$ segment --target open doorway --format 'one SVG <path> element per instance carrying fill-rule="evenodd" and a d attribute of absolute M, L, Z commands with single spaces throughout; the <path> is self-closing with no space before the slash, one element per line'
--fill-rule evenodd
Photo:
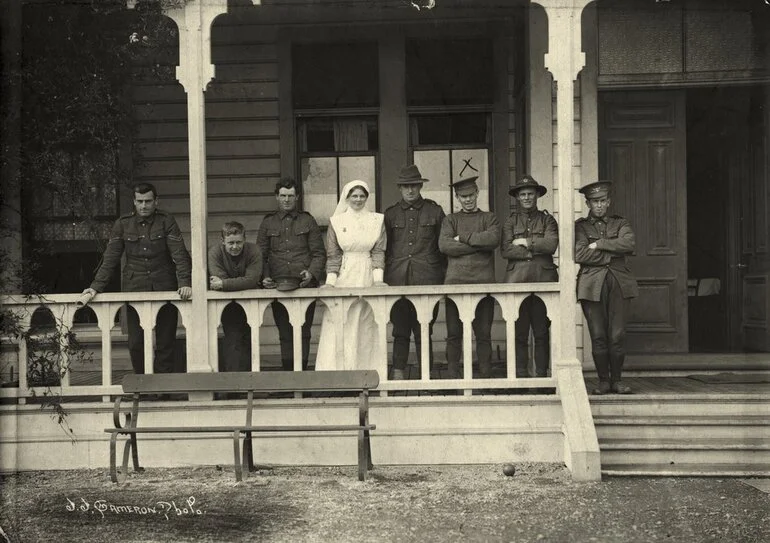
<path fill-rule="evenodd" d="M 757 349 L 747 336 L 747 318 L 752 311 L 748 305 L 762 302 L 744 290 L 752 268 L 756 268 L 757 242 L 767 238 L 767 114 L 764 110 L 767 92 L 762 86 L 726 86 L 686 90 L 687 146 L 687 211 L 689 352 L 743 352 Z"/>

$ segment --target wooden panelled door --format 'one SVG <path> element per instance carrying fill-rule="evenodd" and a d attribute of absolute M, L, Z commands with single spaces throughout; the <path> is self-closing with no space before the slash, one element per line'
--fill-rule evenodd
<path fill-rule="evenodd" d="M 627 327 L 627 349 L 629 353 L 688 352 L 687 275 L 686 145 L 685 91 L 637 91 L 633 92 L 602 92 L 599 96 L 599 161 L 601 178 L 614 181 L 610 213 L 627 217 L 636 233 L 636 253 L 630 259 L 630 265 L 639 282 L 640 294 L 631 303 L 631 313 Z"/>
<path fill-rule="evenodd" d="M 746 173 L 740 178 L 731 180 L 732 186 L 740 196 L 740 208 L 741 244 L 740 259 L 736 266 L 741 282 L 740 309 L 740 350 L 751 352 L 770 352 L 770 225 L 768 217 L 770 210 L 770 84 L 754 88 L 751 108 L 747 155 L 744 165 L 733 170 Z"/>

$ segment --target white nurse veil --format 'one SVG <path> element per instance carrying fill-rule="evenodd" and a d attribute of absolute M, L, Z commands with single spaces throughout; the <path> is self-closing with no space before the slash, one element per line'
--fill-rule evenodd
<path fill-rule="evenodd" d="M 347 197 L 354 187 L 363 187 L 368 194 L 370 194 L 370 190 L 368 184 L 362 180 L 354 180 L 347 183 L 343 188 L 341 192 L 340 199 L 333 215 L 339 215 L 348 211 Z M 361 212 L 369 212 L 365 207 Z"/>

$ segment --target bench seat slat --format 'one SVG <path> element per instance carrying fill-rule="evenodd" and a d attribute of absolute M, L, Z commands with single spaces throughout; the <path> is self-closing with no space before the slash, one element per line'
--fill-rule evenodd
<path fill-rule="evenodd" d="M 129 434 L 134 433 L 192 433 L 215 432 L 231 432 L 236 431 L 247 432 L 285 432 L 296 431 L 301 432 L 342 431 L 372 430 L 376 429 L 376 425 L 371 424 L 362 426 L 356 425 L 326 425 L 304 426 L 243 426 L 239 425 L 227 426 L 191 427 L 168 427 L 110 428 L 104 430 L 109 433 Z"/>
<path fill-rule="evenodd" d="M 301 392 L 324 391 L 360 391 L 364 389 L 375 389 L 379 383 L 379 376 L 376 370 L 351 370 L 347 371 L 271 372 L 234 372 L 138 375 L 132 374 L 125 376 L 122 383 L 124 393 L 172 393 L 195 392 Z"/>

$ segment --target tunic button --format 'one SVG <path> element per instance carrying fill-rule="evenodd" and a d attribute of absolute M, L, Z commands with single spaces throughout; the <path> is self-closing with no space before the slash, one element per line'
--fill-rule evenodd
<path fill-rule="evenodd" d="M 410 258 L 413 256 L 410 254 L 407 256 Z"/>

